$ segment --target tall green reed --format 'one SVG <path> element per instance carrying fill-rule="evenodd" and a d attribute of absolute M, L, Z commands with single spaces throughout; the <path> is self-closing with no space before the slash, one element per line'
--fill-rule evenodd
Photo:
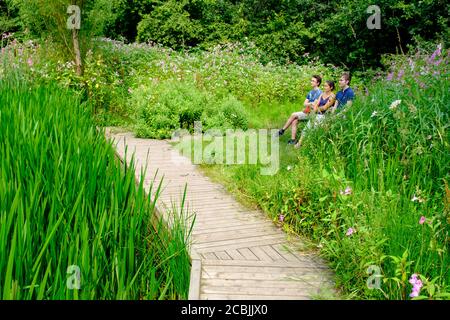
<path fill-rule="evenodd" d="M 188 237 L 179 218 L 174 229 L 168 229 L 163 220 L 155 215 L 155 202 L 157 197 L 151 198 L 146 196 L 142 181 L 136 187 L 133 163 L 122 165 L 116 157 L 112 146 L 92 123 L 89 105 L 81 103 L 73 93 L 54 86 L 30 87 L 25 82 L 2 78 L 0 82 L 0 159 L 0 294 L 2 299 L 165 299 L 186 298 L 188 290 L 189 260 L 186 249 Z"/>

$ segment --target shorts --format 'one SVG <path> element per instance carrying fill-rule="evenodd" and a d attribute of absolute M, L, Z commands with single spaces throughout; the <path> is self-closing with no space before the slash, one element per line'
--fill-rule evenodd
<path fill-rule="evenodd" d="M 310 114 L 307 114 L 303 112 L 294 112 L 296 113 L 292 113 L 299 119 L 297 120 L 307 120 L 309 115 Z"/>

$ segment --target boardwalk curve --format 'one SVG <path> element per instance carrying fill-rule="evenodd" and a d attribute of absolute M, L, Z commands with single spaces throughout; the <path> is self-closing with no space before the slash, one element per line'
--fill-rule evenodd
<path fill-rule="evenodd" d="M 156 173 L 155 183 L 159 184 L 163 177 L 162 192 L 157 203 L 160 212 L 164 212 L 174 205 L 179 206 L 184 189 L 187 183 L 186 205 L 196 215 L 192 233 L 192 241 L 190 252 L 192 259 L 191 278 L 189 300 L 205 299 L 244 300 L 267 300 L 271 299 L 294 300 L 330 297 L 334 291 L 333 274 L 322 260 L 313 253 L 303 251 L 304 244 L 301 239 L 287 235 L 261 212 L 257 210 L 250 210 L 237 202 L 223 187 L 201 174 L 197 167 L 190 160 L 179 155 L 167 141 L 135 138 L 132 133 L 115 133 L 109 127 L 106 131 L 107 137 L 114 140 L 116 151 L 121 158 L 130 161 L 133 155 L 138 180 L 147 163 L 144 185 L 148 192 Z"/>

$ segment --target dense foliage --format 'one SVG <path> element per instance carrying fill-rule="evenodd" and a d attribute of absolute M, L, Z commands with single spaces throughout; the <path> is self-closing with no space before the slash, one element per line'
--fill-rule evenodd
<path fill-rule="evenodd" d="M 322 62 L 345 66 L 353 70 L 379 67 L 381 54 L 407 52 L 410 45 L 420 41 L 441 41 L 448 46 L 450 4 L 445 0 L 408 1 L 386 0 L 376 2 L 380 9 L 381 29 L 368 29 L 366 22 L 374 11 L 366 12 L 369 4 L 363 0 L 328 1 L 306 0 L 244 0 L 240 1 L 228 0 L 115 0 L 107 1 L 77 0 L 69 3 L 82 6 L 83 24 L 82 33 L 103 34 L 114 39 L 133 41 L 151 41 L 177 50 L 195 47 L 204 49 L 228 42 L 251 42 L 264 52 L 262 62 L 272 61 L 305 63 L 311 57 L 319 57 Z M 35 35 L 50 34 L 60 38 L 67 34 L 61 27 L 61 22 L 67 18 L 65 10 L 70 1 L 62 0 L 8 0 L 0 6 L 0 33 L 21 29 Z"/>

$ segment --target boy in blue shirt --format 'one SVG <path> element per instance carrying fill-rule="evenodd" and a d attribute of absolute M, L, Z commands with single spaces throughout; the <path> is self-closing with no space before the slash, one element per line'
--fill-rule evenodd
<path fill-rule="evenodd" d="M 340 110 L 346 106 L 351 106 L 354 99 L 355 95 L 353 91 L 349 86 L 350 84 L 351 78 L 349 73 L 343 73 L 339 81 L 339 85 L 341 89 L 336 95 L 336 101 L 332 109 L 333 114 L 336 110 Z"/>
<path fill-rule="evenodd" d="M 319 88 L 322 80 L 320 76 L 314 74 L 311 79 L 311 85 L 313 89 L 308 93 L 304 102 L 304 107 L 305 107 L 303 111 L 297 112 L 292 113 L 283 128 L 279 130 L 278 134 L 279 136 L 283 135 L 285 131 L 288 127 L 292 125 L 291 134 L 291 138 L 288 142 L 288 144 L 295 144 L 296 142 L 297 125 L 299 120 L 307 120 L 312 107 L 314 103 L 320 96 L 322 92 Z"/>

